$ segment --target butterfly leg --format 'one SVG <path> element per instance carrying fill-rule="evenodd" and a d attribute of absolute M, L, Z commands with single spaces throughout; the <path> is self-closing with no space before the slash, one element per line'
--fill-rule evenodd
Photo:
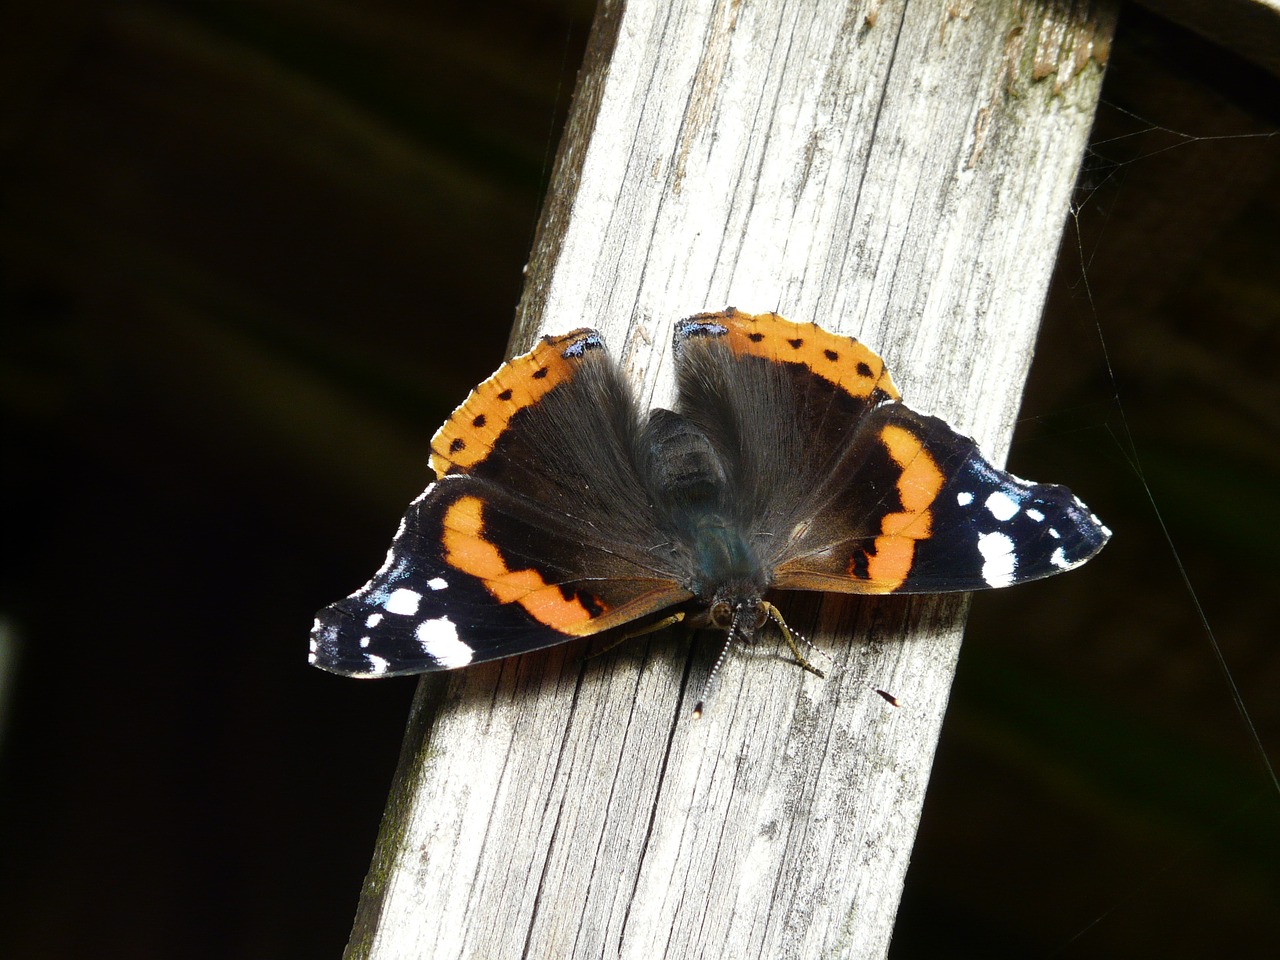
<path fill-rule="evenodd" d="M 769 618 L 778 626 L 796 661 L 799 666 L 818 677 L 825 679 L 824 672 L 812 665 L 808 659 L 801 653 L 792 633 L 785 622 L 781 614 L 774 605 L 766 601 L 761 601 L 761 607 Z"/>
<path fill-rule="evenodd" d="M 668 616 L 635 629 L 622 632 L 619 636 L 609 642 L 599 650 L 590 654 L 587 659 L 591 659 L 608 652 L 628 641 L 666 628 L 682 622 L 686 616 L 685 611 L 679 611 Z"/>

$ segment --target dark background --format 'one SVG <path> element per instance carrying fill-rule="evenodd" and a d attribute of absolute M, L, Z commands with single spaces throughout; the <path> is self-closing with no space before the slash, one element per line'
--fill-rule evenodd
<path fill-rule="evenodd" d="M 305 667 L 306 635 L 314 609 L 351 591 L 378 565 L 402 509 L 427 481 L 427 441 L 440 420 L 501 359 L 543 190 L 593 10 L 583 0 L 115 3 L 53 1 L 0 12 L 0 397 L 3 401 L 4 573 L 0 598 L 0 958 L 325 957 L 341 952 L 372 848 L 414 682 L 353 683 Z M 1010 464 L 1019 475 L 1070 483 L 1117 533 L 1107 552 L 1077 574 L 976 600 L 894 942 L 893 956 L 1270 957 L 1280 931 L 1280 797 L 1259 762 L 1132 459 L 1134 452 L 1265 745 L 1280 739 L 1276 630 L 1280 471 L 1280 138 L 1276 79 L 1148 14 L 1128 8 L 1113 53 L 1094 145 L 1068 230 Z"/>

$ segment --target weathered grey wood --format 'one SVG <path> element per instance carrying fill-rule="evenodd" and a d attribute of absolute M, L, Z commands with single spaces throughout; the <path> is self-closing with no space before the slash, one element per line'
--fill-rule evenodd
<path fill-rule="evenodd" d="M 660 403 L 670 397 L 670 326 L 679 316 L 729 305 L 823 323 L 881 349 L 912 406 L 946 416 L 1000 458 L 1012 430 L 1047 283 L 1094 107 L 1112 23 L 1110 6 L 1042 0 L 953 2 L 659 2 L 602 4 L 529 270 L 513 344 L 524 348 L 535 333 L 597 325 L 646 396 Z M 826 682 L 798 670 L 768 643 L 730 658 L 706 718 L 689 716 L 714 651 L 662 633 L 585 662 L 575 647 L 470 669 L 420 686 L 395 787 L 348 953 L 355 958 L 878 957 L 886 952 L 959 645 L 964 599 L 865 602 L 786 596 L 783 608 L 829 659 Z M 858 678 L 896 692 L 904 705 L 894 711 Z"/>

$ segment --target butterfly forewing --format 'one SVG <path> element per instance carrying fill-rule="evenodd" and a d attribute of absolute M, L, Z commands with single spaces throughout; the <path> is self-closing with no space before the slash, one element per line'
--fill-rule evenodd
<path fill-rule="evenodd" d="M 900 403 L 889 403 L 867 414 L 844 458 L 812 504 L 811 521 L 796 529 L 777 562 L 777 588 L 861 593 L 941 593 L 1001 587 L 1049 576 L 1073 568 L 1098 553 L 1111 534 L 1065 487 L 1026 482 L 989 464 L 973 440 L 954 432 L 944 421 L 916 413 Z"/>
<path fill-rule="evenodd" d="M 731 311 L 699 315 L 678 323 L 675 336 L 678 384 L 677 411 L 700 425 L 711 436 L 728 464 L 739 521 L 758 537 L 777 538 L 802 520 L 814 488 L 828 477 L 850 442 L 858 424 L 872 408 L 898 396 L 881 359 L 853 338 L 829 333 L 812 324 L 795 324 L 772 314 L 752 315 Z"/>
<path fill-rule="evenodd" d="M 433 440 L 432 464 L 442 475 L 408 510 L 382 569 L 360 591 L 320 612 L 312 633 L 312 662 L 327 670 L 357 676 L 381 676 L 449 668 L 522 653 L 628 622 L 689 598 L 660 544 L 652 507 L 634 462 L 638 425 L 634 401 L 593 330 L 543 340 L 536 349 L 506 364 L 461 405 Z"/>
<path fill-rule="evenodd" d="M 737 485 L 733 500 L 743 508 L 739 518 L 773 571 L 777 588 L 866 593 L 954 592 L 1004 586 L 1055 574 L 1085 561 L 1104 545 L 1110 533 L 1065 488 L 1027 483 L 990 465 L 973 442 L 936 418 L 919 415 L 902 404 L 881 359 L 857 341 L 769 314 L 754 316 L 729 311 L 695 316 L 677 325 L 678 410 L 702 425 L 723 451 Z"/>

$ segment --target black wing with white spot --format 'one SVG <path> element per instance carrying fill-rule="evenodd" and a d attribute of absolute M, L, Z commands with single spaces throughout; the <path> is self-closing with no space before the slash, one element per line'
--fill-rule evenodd
<path fill-rule="evenodd" d="M 658 549 L 668 536 L 658 531 L 651 502 L 633 458 L 639 427 L 634 401 L 595 331 L 583 330 L 542 340 L 534 350 L 507 363 L 469 395 L 433 439 L 432 465 L 440 478 L 409 507 L 382 567 L 362 589 L 318 613 L 311 635 L 310 663 L 331 672 L 360 677 L 390 676 L 448 669 L 514 655 L 606 630 L 687 600 L 686 575 L 673 566 L 671 550 Z"/>
<path fill-rule="evenodd" d="M 853 432 L 843 459 L 824 484 L 816 485 L 803 522 L 796 523 L 789 538 L 779 537 L 781 556 L 777 564 L 777 588 L 857 593 L 945 593 L 1004 587 L 1069 571 L 1094 556 L 1108 541 L 1111 533 L 1066 487 L 1026 482 L 988 463 L 975 443 L 938 418 L 918 414 L 897 401 L 872 410 Z"/>
<path fill-rule="evenodd" d="M 931 506 L 933 528 L 930 537 L 917 542 L 911 571 L 897 593 L 933 593 L 999 588 L 1055 575 L 1078 567 L 1100 551 L 1112 534 L 1066 486 L 1031 483 L 992 466 L 973 445 L 969 453 L 948 475 L 947 482 Z"/>
<path fill-rule="evenodd" d="M 520 654 L 599 632 L 689 599 L 689 595 L 659 569 L 625 560 L 612 550 L 574 534 L 566 519 L 475 477 L 451 475 L 428 488 L 406 513 L 383 566 L 360 591 L 320 611 L 312 629 L 310 663 L 331 672 L 357 677 L 379 677 L 445 670 Z M 613 575 L 601 579 L 597 570 L 609 568 Z"/>

